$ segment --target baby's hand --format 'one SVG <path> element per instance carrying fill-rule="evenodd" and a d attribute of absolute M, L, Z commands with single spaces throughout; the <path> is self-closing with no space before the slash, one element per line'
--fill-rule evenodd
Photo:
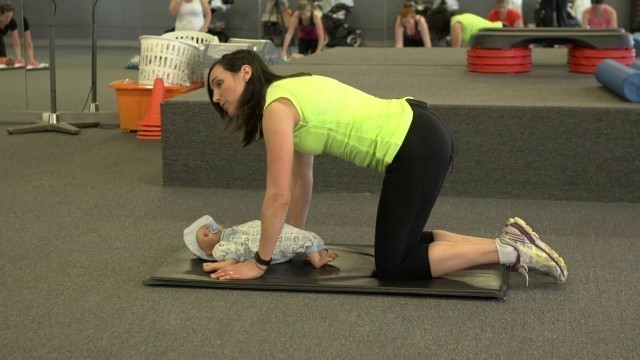
<path fill-rule="evenodd" d="M 220 263 L 216 262 L 207 262 L 202 264 L 203 271 L 208 272 L 213 272 L 218 270 L 222 267 L 220 267 Z"/>

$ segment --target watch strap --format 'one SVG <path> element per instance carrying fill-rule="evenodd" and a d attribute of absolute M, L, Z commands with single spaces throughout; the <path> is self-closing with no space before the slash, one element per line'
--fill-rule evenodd
<path fill-rule="evenodd" d="M 271 264 L 272 260 L 272 258 L 265 260 L 260 257 L 259 252 L 256 251 L 254 258 L 256 263 L 263 266 L 268 266 Z"/>

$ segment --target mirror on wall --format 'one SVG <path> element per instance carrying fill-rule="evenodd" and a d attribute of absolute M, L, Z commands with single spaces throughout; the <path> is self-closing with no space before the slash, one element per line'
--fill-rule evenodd
<path fill-rule="evenodd" d="M 21 53 L 26 59 L 28 53 L 25 43 L 23 14 L 29 22 L 35 61 L 50 64 L 49 37 L 49 9 L 52 3 L 56 4 L 55 24 L 56 46 L 56 105 L 60 112 L 86 112 L 90 109 L 92 90 L 96 91 L 100 112 L 117 111 L 117 98 L 114 90 L 107 87 L 110 82 L 125 79 L 137 80 L 137 69 L 127 69 L 127 64 L 140 50 L 139 35 L 160 35 L 175 25 L 175 16 L 170 15 L 168 9 L 170 0 L 4 0 L 0 2 L 12 1 L 14 5 L 14 18 L 20 26 Z M 383 47 L 392 48 L 394 44 L 394 23 L 404 0 L 323 0 L 318 1 L 326 12 L 338 3 L 343 2 L 353 6 L 341 22 L 360 31 L 363 47 Z M 0 70 L 0 78 L 3 83 L 11 86 L 0 86 L 0 112 L 47 112 L 51 109 L 50 73 L 47 69 L 28 71 L 23 69 Z M 237 0 L 226 8 L 216 10 L 211 21 L 230 37 L 241 38 L 263 38 L 265 34 L 262 18 L 270 0 Z M 485 14 L 493 7 L 494 1 L 480 2 L 473 0 L 459 0 L 460 11 Z M 92 34 L 94 18 L 97 41 L 97 81 L 95 89 L 92 83 Z M 512 0 L 521 5 L 526 24 L 533 24 L 534 0 Z M 15 58 L 10 34 L 2 36 L 9 55 Z M 620 9 L 628 8 L 629 0 L 609 0 L 610 5 Z M 286 2 L 290 11 L 294 11 L 299 0 L 281 0 Z M 620 27 L 628 27 L 628 19 L 623 16 L 620 20 Z"/>
<path fill-rule="evenodd" d="M 111 82 L 124 79 L 137 80 L 138 72 L 136 68 L 127 68 L 127 64 L 140 50 L 139 35 L 161 35 L 175 25 L 175 16 L 170 15 L 168 11 L 170 0 L 28 0 L 12 0 L 16 9 L 15 16 L 22 27 L 23 9 L 29 24 L 34 46 L 34 57 L 37 62 L 50 63 L 49 38 L 49 8 L 52 3 L 56 4 L 55 24 L 56 86 L 56 105 L 59 112 L 88 112 L 92 102 L 92 33 L 95 24 L 97 43 L 97 81 L 95 89 L 100 112 L 118 112 L 116 92 L 107 86 Z M 324 12 L 341 2 L 354 5 L 340 22 L 361 32 L 362 47 L 386 47 L 390 49 L 394 46 L 394 24 L 403 0 L 321 0 Z M 0 111 L 16 111 L 47 112 L 51 109 L 50 73 L 47 69 L 31 71 L 0 71 L 3 83 L 11 84 L 11 87 L 0 86 Z M 226 8 L 216 10 L 211 21 L 230 37 L 259 39 L 265 37 L 262 18 L 270 0 L 235 1 Z M 469 0 L 459 0 L 461 10 L 485 14 L 492 6 L 493 2 L 481 3 Z M 286 0 L 289 10 L 294 12 L 299 0 Z M 11 40 L 5 35 L 8 53 L 12 53 Z M 23 54 L 27 53 L 22 40 Z M 524 5 L 522 11 L 531 12 Z M 24 30 L 19 33 L 24 40 Z"/>
<path fill-rule="evenodd" d="M 3 65 L 0 69 L 0 83 L 3 83 L 0 87 L 0 112 L 5 112 L 10 113 L 15 112 L 26 111 L 27 107 L 26 95 L 25 74 L 24 67 L 10 66 Z M 16 61 L 16 51 L 14 48 L 14 34 L 20 43 L 20 53 L 23 58 L 25 53 L 24 42 L 23 7 L 22 0 L 12 0 L 13 10 L 11 18 L 11 23 L 15 23 L 16 29 L 12 31 L 9 23 L 4 24 L 4 22 L 9 21 L 9 13 L 5 13 L 3 16 L 2 40 L 4 45 L 4 56 Z M 0 4 L 6 4 L 6 1 L 0 0 Z"/>
<path fill-rule="evenodd" d="M 29 112 L 48 112 L 52 110 L 52 97 L 54 96 L 57 112 L 76 112 L 81 110 L 87 94 L 91 86 L 90 77 L 91 65 L 90 61 L 91 21 L 91 15 L 92 1 L 65 1 L 36 0 L 30 1 L 25 11 L 30 23 L 32 35 L 34 39 L 34 57 L 36 61 L 55 66 L 55 95 L 52 94 L 51 68 L 26 71 L 26 82 Z M 50 44 L 50 11 L 53 11 L 54 50 L 55 64 L 52 60 Z"/>
<path fill-rule="evenodd" d="M 49 30 L 49 7 L 55 10 L 54 22 L 55 46 L 55 92 L 56 110 L 61 113 L 68 112 L 74 113 L 89 112 L 95 107 L 100 112 L 117 112 L 117 104 L 115 92 L 108 87 L 109 82 L 130 77 L 137 77 L 137 71 L 126 68 L 127 63 L 136 52 L 135 48 L 140 31 L 139 1 L 123 0 L 74 0 L 64 1 L 42 0 L 31 0 L 25 3 L 25 14 L 29 22 L 34 45 L 34 59 L 41 63 L 51 64 Z M 27 111 L 48 113 L 51 109 L 51 69 L 28 70 L 23 76 L 26 89 Z M 92 45 L 95 30 L 96 50 L 94 55 Z M 94 58 L 96 63 L 95 77 L 93 70 Z M 148 6 L 160 7 L 157 3 Z M 96 101 L 94 106 L 94 92 Z"/>

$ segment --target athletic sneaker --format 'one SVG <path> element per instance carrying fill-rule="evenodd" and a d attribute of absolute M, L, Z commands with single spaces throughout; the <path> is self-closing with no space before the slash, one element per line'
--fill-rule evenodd
<path fill-rule="evenodd" d="M 525 221 L 517 217 L 508 220 L 501 232 L 501 237 L 504 237 L 514 242 L 525 242 L 530 244 L 546 254 L 558 267 L 560 269 L 560 273 L 556 280 L 562 282 L 566 281 L 568 274 L 566 263 L 558 254 L 540 239 L 537 233 L 533 231 L 531 227 L 527 225 Z"/>
<path fill-rule="evenodd" d="M 500 245 L 513 247 L 516 251 L 517 256 L 515 262 L 508 267 L 509 271 L 517 271 L 526 277 L 526 286 L 528 286 L 528 273 L 529 269 L 536 270 L 546 273 L 559 280 L 560 279 L 561 271 L 555 262 L 546 254 L 528 242 L 514 241 L 502 233 L 496 240 Z"/>
<path fill-rule="evenodd" d="M 26 67 L 25 66 L 25 60 L 23 59 L 21 60 L 19 60 L 15 61 L 14 66 L 16 68 Z"/>

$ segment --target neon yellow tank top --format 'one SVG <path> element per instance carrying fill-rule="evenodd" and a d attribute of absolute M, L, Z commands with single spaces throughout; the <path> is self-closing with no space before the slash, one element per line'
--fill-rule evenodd
<path fill-rule="evenodd" d="M 285 98 L 291 101 L 300 115 L 300 121 L 294 130 L 294 147 L 299 152 L 312 155 L 329 154 L 351 162 L 361 167 L 372 168 L 382 172 L 393 159 L 405 138 L 413 116 L 413 111 L 405 99 L 380 99 L 331 78 L 313 75 L 289 78 L 275 82 L 267 90 L 265 108 L 277 98 Z"/>
<path fill-rule="evenodd" d="M 452 25 L 457 22 L 460 22 L 463 26 L 463 32 L 462 36 L 464 44 L 468 44 L 471 36 L 478 32 L 482 28 L 500 28 L 504 26 L 501 21 L 492 22 L 474 14 L 468 13 L 464 13 L 462 14 L 453 16 L 450 20 L 450 24 Z"/>

